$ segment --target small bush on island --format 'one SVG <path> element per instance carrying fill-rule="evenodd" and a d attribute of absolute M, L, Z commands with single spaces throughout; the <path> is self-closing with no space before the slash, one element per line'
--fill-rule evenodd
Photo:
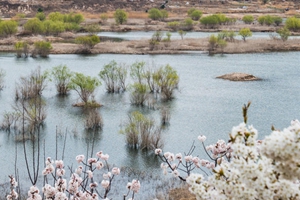
<path fill-rule="evenodd" d="M 284 28 L 281 28 L 276 31 L 279 35 L 282 40 L 283 41 L 287 41 L 289 36 L 291 35 L 290 31 L 286 27 L 282 27 Z"/>
<path fill-rule="evenodd" d="M 252 35 L 252 33 L 250 29 L 248 28 L 242 28 L 241 30 L 240 28 L 239 34 L 242 38 L 244 42 L 246 42 L 246 38 L 249 37 L 253 36 Z"/>
<path fill-rule="evenodd" d="M 94 35 L 90 36 L 80 36 L 75 39 L 75 41 L 77 44 L 81 44 L 83 49 L 82 50 L 81 52 L 84 53 L 91 53 L 91 50 L 96 44 L 100 43 L 100 39 L 97 35 Z"/>
<path fill-rule="evenodd" d="M 127 22 L 128 14 L 128 13 L 121 9 L 117 9 L 114 13 L 114 16 L 116 24 L 123 24 Z"/>
<path fill-rule="evenodd" d="M 253 15 L 245 15 L 245 17 L 244 15 L 242 19 L 245 24 L 251 24 L 254 20 L 254 19 Z"/>
<path fill-rule="evenodd" d="M 70 89 L 76 91 L 76 92 L 79 96 L 82 102 L 80 103 L 74 104 L 74 106 L 96 107 L 98 107 L 101 105 L 99 103 L 95 102 L 94 97 L 94 91 L 95 91 L 97 87 L 101 85 L 101 83 L 96 77 L 86 76 L 84 74 L 80 73 L 75 73 L 72 77 L 69 85 Z"/>

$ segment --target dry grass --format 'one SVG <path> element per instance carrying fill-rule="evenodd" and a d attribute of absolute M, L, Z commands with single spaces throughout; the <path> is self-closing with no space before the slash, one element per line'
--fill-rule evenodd
<path fill-rule="evenodd" d="M 184 187 L 180 188 L 176 188 L 169 191 L 169 198 L 167 199 L 172 200 L 196 200 L 196 199 L 195 195 L 191 194 L 188 189 L 187 187 Z"/>

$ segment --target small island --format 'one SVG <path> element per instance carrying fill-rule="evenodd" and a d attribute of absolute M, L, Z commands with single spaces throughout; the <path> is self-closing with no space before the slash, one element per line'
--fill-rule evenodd
<path fill-rule="evenodd" d="M 259 78 L 254 76 L 254 75 L 243 73 L 229 73 L 231 74 L 226 74 L 221 76 L 215 77 L 217 78 L 233 81 L 253 81 L 262 80 Z"/>

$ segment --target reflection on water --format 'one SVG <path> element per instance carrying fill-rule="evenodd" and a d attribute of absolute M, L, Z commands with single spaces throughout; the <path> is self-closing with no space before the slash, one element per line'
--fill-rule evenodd
<path fill-rule="evenodd" d="M 96 133 L 84 130 L 85 113 L 82 108 L 76 108 L 71 105 L 79 100 L 76 92 L 71 92 L 67 97 L 57 96 L 54 84 L 49 82 L 42 95 L 47 103 L 47 116 L 44 128 L 41 133 L 41 140 L 46 142 L 42 150 L 41 167 L 44 162 L 43 156 L 56 158 L 56 152 L 60 159 L 63 153 L 66 165 L 76 164 L 75 157 L 80 154 L 91 153 L 90 148 L 94 140 L 94 153 L 101 150 L 110 155 L 109 163 L 121 167 L 130 167 L 137 171 L 153 173 L 146 176 L 145 183 L 152 177 L 161 176 L 159 165 L 160 161 L 152 153 L 128 148 L 123 135 L 119 133 L 121 124 L 125 122 L 131 112 L 137 110 L 149 116 L 153 117 L 158 124 L 160 123 L 160 110 L 162 106 L 169 108 L 171 115 L 170 124 L 162 131 L 165 144 L 164 150 L 176 153 L 187 151 L 199 134 L 207 135 L 207 144 L 214 142 L 218 139 L 227 139 L 232 126 L 242 123 L 241 106 L 250 100 L 252 104 L 249 111 L 249 124 L 253 124 L 258 130 L 261 138 L 270 132 L 271 124 L 280 129 L 289 125 L 290 120 L 299 118 L 300 108 L 298 93 L 300 89 L 299 80 L 300 73 L 299 62 L 300 52 L 250 54 L 215 56 L 211 57 L 204 54 L 162 55 L 125 55 L 105 54 L 89 56 L 71 55 L 50 55 L 49 59 L 15 59 L 13 54 L 0 53 L 0 67 L 6 71 L 5 88 L 0 93 L 0 119 L 5 111 L 11 111 L 14 98 L 15 82 L 22 76 L 26 76 L 39 65 L 43 71 L 62 64 L 68 66 L 72 71 L 79 72 L 92 76 L 96 76 L 105 64 L 113 60 L 130 65 L 136 61 L 154 62 L 157 67 L 168 64 L 176 69 L 180 77 L 179 88 L 172 101 L 159 104 L 153 109 L 131 106 L 128 92 L 117 94 L 107 94 L 103 85 L 96 91 L 95 99 L 104 106 L 97 109 L 103 119 L 103 130 Z M 7 175 L 14 172 L 15 149 L 19 150 L 17 166 L 25 166 L 21 142 L 15 142 L 15 134 L 1 131 L 0 136 L 1 166 L 0 183 L 7 182 Z M 214 78 L 231 72 L 240 72 L 249 73 L 263 79 L 263 81 L 249 82 L 232 82 Z M 151 184 L 142 184 L 143 192 L 154 195 L 157 186 L 167 184 L 158 178 Z M 195 155 L 204 156 L 201 146 L 196 142 Z M 21 178 L 26 178 L 25 168 L 19 167 Z M 29 148 L 31 141 L 27 141 Z M 56 132 L 59 136 L 56 141 Z M 32 155 L 29 150 L 27 154 Z"/>

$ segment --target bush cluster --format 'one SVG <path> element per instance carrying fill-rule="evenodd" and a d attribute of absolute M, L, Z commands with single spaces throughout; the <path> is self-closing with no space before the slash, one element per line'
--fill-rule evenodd
<path fill-rule="evenodd" d="M 168 16 L 168 12 L 165 10 L 160 10 L 156 8 L 153 8 L 149 10 L 148 13 L 148 17 L 153 20 L 163 20 L 167 18 Z"/>
<path fill-rule="evenodd" d="M 204 26 L 209 26 L 213 27 L 217 25 L 224 25 L 233 24 L 237 21 L 236 20 L 235 18 L 229 18 L 227 17 L 223 14 L 214 14 L 209 16 L 203 17 L 200 19 L 201 24 L 206 25 Z"/>
<path fill-rule="evenodd" d="M 295 17 L 290 17 L 289 19 L 288 17 L 285 23 L 285 27 L 289 29 L 290 30 L 291 30 L 295 31 L 300 30 L 300 19 Z"/>
<path fill-rule="evenodd" d="M 78 31 L 80 28 L 79 24 L 84 20 L 83 16 L 80 14 L 71 13 L 67 14 L 63 14 L 59 12 L 54 12 L 50 13 L 46 18 L 44 12 L 40 12 L 38 13 L 37 13 L 35 18 L 31 19 L 28 20 L 24 25 L 24 30 L 30 33 L 35 34 L 57 35 L 58 34 L 65 31 Z"/>
<path fill-rule="evenodd" d="M 192 9 L 189 9 L 187 13 L 188 13 L 188 16 L 192 19 L 196 21 L 200 19 L 202 15 L 202 11 L 198 10 L 194 8 L 190 8 Z"/>
<path fill-rule="evenodd" d="M 16 33 L 17 31 L 17 27 L 18 25 L 16 21 L 11 20 L 5 21 L 1 21 L 0 19 L 0 37 L 5 37 L 10 36 Z"/>
<path fill-rule="evenodd" d="M 265 15 L 264 16 L 260 16 L 257 20 L 258 20 L 259 24 L 264 25 L 268 25 L 268 26 L 272 25 L 276 25 L 277 26 L 281 24 L 282 22 L 282 18 L 277 16 Z"/>

